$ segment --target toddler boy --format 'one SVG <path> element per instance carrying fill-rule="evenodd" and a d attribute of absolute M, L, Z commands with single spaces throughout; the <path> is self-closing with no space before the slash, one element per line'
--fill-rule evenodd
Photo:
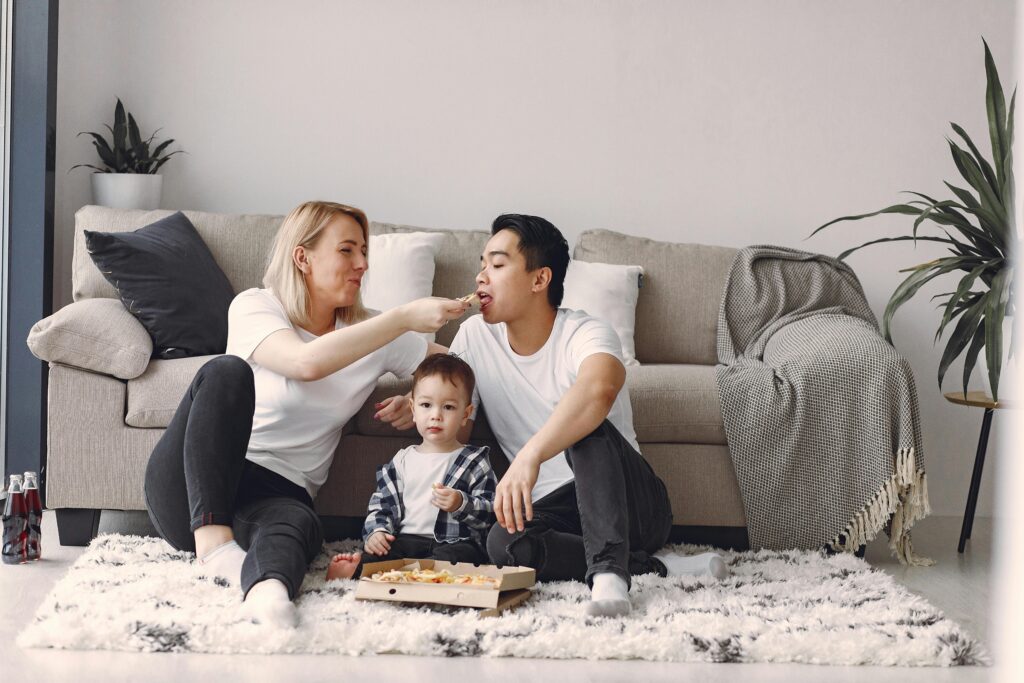
<path fill-rule="evenodd" d="M 365 556 L 359 553 L 335 554 L 328 568 L 327 579 L 359 578 L 364 560 L 373 562 L 402 558 L 429 558 L 454 562 L 488 563 L 484 540 L 494 519 L 493 506 L 496 481 L 488 459 L 488 447 L 463 446 L 457 439 L 458 431 L 471 417 L 473 409 L 471 402 L 475 381 L 472 369 L 466 362 L 452 355 L 436 354 L 427 357 L 415 370 L 411 398 L 413 418 L 422 440 L 420 444 L 404 448 L 377 471 L 377 489 L 371 496 L 363 531 Z"/>

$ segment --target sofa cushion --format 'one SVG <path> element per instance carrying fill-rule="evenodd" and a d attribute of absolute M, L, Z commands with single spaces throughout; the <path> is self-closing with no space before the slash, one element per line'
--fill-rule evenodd
<path fill-rule="evenodd" d="M 441 232 L 446 236 L 444 242 L 438 248 L 435 263 L 433 294 L 437 296 L 452 298 L 460 297 L 475 291 L 476 286 L 475 279 L 480 269 L 479 260 L 490 233 L 483 231 L 464 231 L 438 230 L 383 223 L 371 223 L 371 234 L 378 234 L 418 232 Z M 437 343 L 448 347 L 458 328 L 458 324 L 449 324 L 442 327 L 436 334 Z M 472 307 L 462 318 L 468 317 L 479 312 Z M 370 259 L 372 264 L 373 256 L 371 252 Z"/>
<path fill-rule="evenodd" d="M 676 363 L 713 364 L 717 361 L 716 338 L 718 311 L 729 268 L 736 252 L 733 248 L 664 242 L 631 236 L 606 230 L 591 230 L 581 234 L 574 251 L 574 258 L 584 261 L 643 266 L 644 272 L 644 286 L 637 305 L 635 339 L 637 359 L 642 363 Z"/>
<path fill-rule="evenodd" d="M 591 263 L 574 259 L 569 262 L 566 274 L 562 307 L 586 312 L 592 316 L 602 319 L 613 327 L 620 341 L 624 366 L 638 365 L 635 350 L 635 328 L 636 308 L 643 276 L 643 268 L 639 266 L 628 266 L 600 263 Z"/>
<path fill-rule="evenodd" d="M 201 367 L 215 356 L 201 356 L 188 358 L 165 360 L 153 359 L 143 374 L 127 383 L 127 408 L 125 423 L 130 426 L 144 428 L 165 428 L 170 422 L 186 390 Z"/>
<path fill-rule="evenodd" d="M 436 253 L 445 239 L 445 234 L 434 231 L 370 235 L 368 250 L 372 267 L 367 270 L 362 278 L 361 297 L 363 305 L 370 310 L 384 311 L 412 301 L 432 295 L 435 270 Z M 423 333 L 427 341 L 433 341 L 436 336 L 432 333 Z"/>
<path fill-rule="evenodd" d="M 143 373 L 150 361 L 153 345 L 149 334 L 141 324 L 118 300 L 96 299 L 72 303 L 33 325 L 26 342 L 32 353 L 43 361 L 68 365 L 109 375 L 122 379 L 131 379 Z"/>
<path fill-rule="evenodd" d="M 712 365 L 645 365 L 627 368 L 627 385 L 630 395 L 636 433 L 639 443 L 683 443 L 725 445 L 726 441 L 714 369 Z"/>
<path fill-rule="evenodd" d="M 85 237 L 90 256 L 109 282 L 114 285 L 123 304 L 143 325 L 153 339 L 154 356 L 165 359 L 191 357 L 223 353 L 226 345 L 228 328 L 227 314 L 234 295 L 231 285 L 193 225 L 183 213 L 178 212 L 131 232 L 113 233 L 86 231 Z"/>
<path fill-rule="evenodd" d="M 127 410 L 124 422 L 130 426 L 142 428 L 165 428 L 170 422 L 184 394 L 200 367 L 215 356 L 206 356 L 185 359 L 153 360 L 143 374 L 127 383 Z M 377 386 L 357 414 L 343 429 L 343 434 L 354 432 L 362 435 L 419 439 L 415 428 L 397 432 L 391 426 L 373 419 L 374 404 L 390 396 L 407 393 L 411 387 L 411 379 L 401 380 L 389 373 L 381 378 Z M 474 425 L 473 438 L 494 439 L 484 420 Z"/>
<path fill-rule="evenodd" d="M 185 216 L 190 220 L 230 283 L 234 291 L 238 292 L 261 285 L 273 239 L 282 221 L 283 216 L 208 213 L 195 211 L 184 211 Z M 75 214 L 75 240 L 72 265 L 73 300 L 77 301 L 90 298 L 117 298 L 117 291 L 104 278 L 92 261 L 86 249 L 84 234 L 86 230 L 112 233 L 132 231 L 171 215 L 176 212 L 165 210 L 150 211 L 118 209 L 86 205 Z"/>

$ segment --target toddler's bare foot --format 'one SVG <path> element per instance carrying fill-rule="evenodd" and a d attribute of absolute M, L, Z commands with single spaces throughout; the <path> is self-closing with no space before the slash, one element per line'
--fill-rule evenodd
<path fill-rule="evenodd" d="M 327 576 L 327 581 L 338 579 L 349 579 L 353 577 L 361 559 L 361 553 L 340 553 L 335 555 L 332 559 L 328 567 Z"/>

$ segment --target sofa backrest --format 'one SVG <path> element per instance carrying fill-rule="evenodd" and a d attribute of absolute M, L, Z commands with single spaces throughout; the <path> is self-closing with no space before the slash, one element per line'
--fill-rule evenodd
<path fill-rule="evenodd" d="M 573 257 L 582 261 L 642 266 L 644 270 L 643 286 L 638 297 L 634 338 L 637 358 L 642 364 L 655 363 L 715 364 L 717 360 L 716 345 L 717 320 L 722 293 L 731 263 L 737 251 L 733 248 L 657 241 L 623 234 L 607 230 L 592 230 L 582 233 L 575 248 Z"/>
<path fill-rule="evenodd" d="M 197 230 L 228 279 L 236 293 L 252 287 L 260 286 L 274 236 L 283 220 L 283 216 L 265 215 L 227 214 L 192 211 L 183 211 Z M 118 298 L 114 287 L 105 280 L 87 252 L 84 231 L 123 232 L 135 230 L 175 213 L 168 210 L 131 210 L 86 205 L 75 214 L 74 250 L 72 260 L 72 292 L 74 301 L 95 298 Z"/>
<path fill-rule="evenodd" d="M 252 287 L 261 287 L 273 240 L 283 219 L 281 215 L 230 214 L 190 211 L 184 211 L 225 273 L 236 293 Z M 73 301 L 100 298 L 118 298 L 115 290 L 100 273 L 86 250 L 84 231 L 123 232 L 135 230 L 172 214 L 169 210 L 150 211 L 118 209 L 96 206 L 85 206 L 76 213 L 72 273 Z M 447 237 L 435 260 L 434 295 L 449 297 L 463 296 L 473 291 L 480 255 L 489 236 L 487 231 L 450 231 L 371 222 L 371 234 L 424 231 L 445 233 Z M 457 324 L 444 326 L 436 335 L 439 344 L 449 345 L 457 329 Z"/>
<path fill-rule="evenodd" d="M 727 273 L 736 251 L 731 248 L 657 241 L 604 230 L 584 231 L 575 247 L 574 258 L 591 262 L 643 266 L 645 274 L 637 308 L 635 338 L 637 357 L 641 363 L 676 363 L 715 364 L 718 308 Z M 194 211 L 185 211 L 237 292 L 261 285 L 272 242 L 284 216 L 274 215 L 226 214 Z M 76 213 L 72 275 L 74 301 L 93 298 L 118 298 L 114 288 L 104 279 L 85 249 L 84 231 L 122 232 L 138 229 L 175 212 L 167 210 L 144 211 L 85 206 Z M 489 231 L 453 231 L 371 222 L 371 234 L 424 231 L 445 233 L 446 239 L 435 260 L 434 295 L 453 298 L 472 292 L 481 254 L 489 236 Z M 439 344 L 449 345 L 459 326 L 453 324 L 444 326 L 436 335 Z"/>

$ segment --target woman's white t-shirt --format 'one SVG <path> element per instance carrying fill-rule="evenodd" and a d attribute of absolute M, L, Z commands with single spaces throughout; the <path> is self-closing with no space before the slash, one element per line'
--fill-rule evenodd
<path fill-rule="evenodd" d="M 379 378 L 389 371 L 402 378 L 410 376 L 426 354 L 426 340 L 420 335 L 407 333 L 346 367 L 320 380 L 306 381 L 291 379 L 258 365 L 252 358 L 253 350 L 272 333 L 282 329 L 293 329 L 305 343 L 317 339 L 315 335 L 291 323 L 280 301 L 269 290 L 254 288 L 237 294 L 230 307 L 227 352 L 246 360 L 253 369 L 256 399 L 252 430 L 246 458 L 305 488 L 313 498 L 326 480 L 345 423 L 354 416 L 373 390 Z M 339 319 L 335 329 L 346 327 Z"/>

